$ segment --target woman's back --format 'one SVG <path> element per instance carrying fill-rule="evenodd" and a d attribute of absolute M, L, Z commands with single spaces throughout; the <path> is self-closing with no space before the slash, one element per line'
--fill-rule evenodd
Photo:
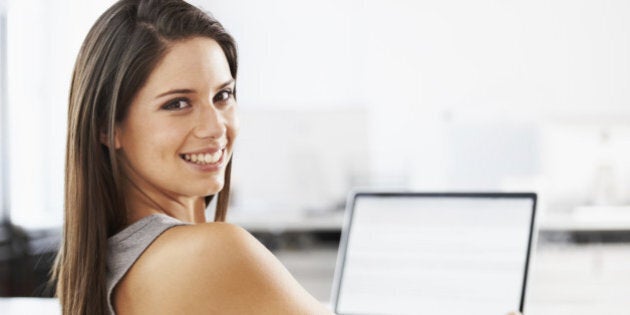
<path fill-rule="evenodd" d="M 154 215 L 141 219 L 110 239 L 116 239 L 119 244 L 109 244 L 113 251 L 108 254 L 108 296 L 117 314 L 206 314 L 210 313 L 233 314 L 299 314 L 330 313 L 301 287 L 276 258 L 261 244 L 242 228 L 226 223 L 210 223 L 190 225 L 164 215 Z M 119 282 L 114 281 L 124 269 L 129 269 Z M 110 278 L 109 267 L 114 268 Z M 133 257 L 136 252 L 134 262 L 129 263 Z M 112 293 L 110 288 L 117 284 Z"/>

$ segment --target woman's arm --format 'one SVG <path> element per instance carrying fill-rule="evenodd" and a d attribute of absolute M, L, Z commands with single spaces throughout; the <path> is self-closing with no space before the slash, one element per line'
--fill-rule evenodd
<path fill-rule="evenodd" d="M 206 314 L 210 313 L 235 314 L 332 314 L 314 298 L 295 280 L 281 263 L 259 242 L 245 230 L 232 224 L 222 223 L 208 223 L 196 225 L 172 228 L 159 237 L 145 252 L 131 269 L 117 290 L 115 300 L 118 314 Z"/>

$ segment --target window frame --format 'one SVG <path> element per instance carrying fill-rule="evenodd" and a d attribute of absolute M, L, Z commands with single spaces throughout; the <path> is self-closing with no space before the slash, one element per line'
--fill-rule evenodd
<path fill-rule="evenodd" d="M 0 224 L 10 223 L 10 202 L 9 183 L 8 140 L 8 124 L 7 111 L 8 104 L 7 91 L 8 87 L 7 82 L 7 24 L 6 4 L 5 1 L 0 0 L 0 208 Z"/>

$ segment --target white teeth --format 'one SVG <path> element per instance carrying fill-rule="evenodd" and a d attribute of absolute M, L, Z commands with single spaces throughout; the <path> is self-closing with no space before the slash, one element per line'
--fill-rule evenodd
<path fill-rule="evenodd" d="M 211 155 L 211 158 L 209 163 L 214 163 L 218 162 L 221 157 L 222 153 L 222 150 L 220 150 Z M 207 156 L 206 158 L 206 162 L 208 162 L 207 160 Z"/>
<path fill-rule="evenodd" d="M 208 153 L 204 154 L 186 154 L 183 156 L 186 161 L 189 161 L 198 164 L 213 164 L 219 161 L 222 155 L 222 150 L 220 150 L 212 154 Z"/>

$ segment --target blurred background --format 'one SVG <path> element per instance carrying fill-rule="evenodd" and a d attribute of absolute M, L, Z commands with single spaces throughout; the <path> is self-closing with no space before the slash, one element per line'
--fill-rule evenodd
<path fill-rule="evenodd" d="M 328 302 L 346 196 L 352 188 L 427 191 L 532 191 L 539 194 L 538 238 L 527 305 L 530 314 L 627 314 L 630 302 L 630 175 L 630 2 L 623 0 L 503 0 L 379 1 L 375 0 L 265 1 L 239 0 L 225 1 L 199 0 L 191 2 L 211 12 L 234 36 L 239 46 L 238 109 L 242 127 L 234 158 L 232 206 L 227 219 L 248 229 L 276 254 L 303 285 L 321 301 Z M 58 243 L 62 220 L 67 100 L 73 64 L 82 41 L 93 22 L 114 1 L 98 0 L 0 0 L 0 184 L 3 228 L 0 232 L 0 297 L 51 296 L 43 284 Z"/>

